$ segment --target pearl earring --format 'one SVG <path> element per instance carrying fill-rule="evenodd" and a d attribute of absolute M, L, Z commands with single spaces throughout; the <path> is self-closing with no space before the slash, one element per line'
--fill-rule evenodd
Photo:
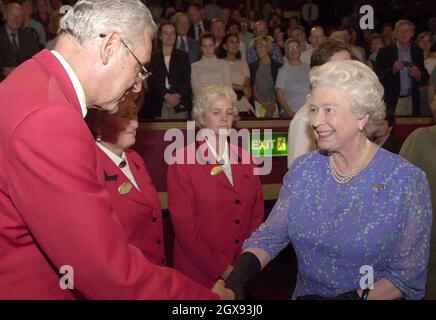
<path fill-rule="evenodd" d="M 99 134 L 96 138 L 96 141 L 99 142 L 103 139 L 101 137 Z"/>

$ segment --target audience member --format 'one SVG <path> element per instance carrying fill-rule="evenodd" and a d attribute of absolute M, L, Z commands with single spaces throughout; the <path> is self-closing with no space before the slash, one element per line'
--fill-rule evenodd
<path fill-rule="evenodd" d="M 369 38 L 369 40 L 371 52 L 370 56 L 368 57 L 367 64 L 372 70 L 374 70 L 375 62 L 377 58 L 378 53 L 380 49 L 386 46 L 385 38 L 380 34 L 378 33 L 373 33 Z"/>
<path fill-rule="evenodd" d="M 39 41 L 41 45 L 45 46 L 46 42 L 46 36 L 45 32 L 44 27 L 41 23 L 32 18 L 33 10 L 33 5 L 32 0 L 24 0 L 23 2 L 22 0 L 23 12 L 23 27 L 26 28 L 28 27 L 34 29 L 37 33 Z"/>
<path fill-rule="evenodd" d="M 417 47 L 411 40 L 414 34 L 414 26 L 412 22 L 408 20 L 400 20 L 396 23 L 394 32 L 396 44 L 384 47 L 378 53 L 375 65 L 375 70 L 379 78 L 385 89 L 385 100 L 388 108 L 394 111 L 396 115 L 419 115 L 420 107 L 420 97 L 419 86 L 427 83 L 429 76 L 425 68 L 422 50 Z"/>
<path fill-rule="evenodd" d="M 303 106 L 306 101 L 306 98 L 309 93 L 309 76 L 310 66 L 301 61 L 301 55 L 302 49 L 299 41 L 293 38 L 290 38 L 286 40 L 285 46 L 286 52 L 286 57 L 284 65 L 280 69 L 277 78 L 275 87 L 276 91 L 277 99 L 284 112 L 286 117 L 293 117 L 298 110 Z"/>
<path fill-rule="evenodd" d="M 275 86 L 275 82 L 277 77 L 278 71 L 282 64 L 271 58 L 271 54 L 273 49 L 271 37 L 267 36 L 261 36 L 253 39 L 253 46 L 255 49 L 258 59 L 249 65 L 255 105 L 256 116 L 270 118 L 279 116 L 279 111 L 276 103 Z"/>
<path fill-rule="evenodd" d="M 22 29 L 23 17 L 23 9 L 21 5 L 17 3 L 10 3 L 6 5 L 6 17 L 5 15 L 6 23 L 2 26 L 0 26 L 0 81 L 6 77 L 19 65 L 37 53 L 40 49 L 39 44 L 31 34 Z"/>
<path fill-rule="evenodd" d="M 216 42 L 214 36 L 209 33 L 204 33 L 200 39 L 200 47 L 202 55 L 200 60 L 192 64 L 192 68 L 191 81 L 194 97 L 196 97 L 199 91 L 206 86 L 213 84 L 218 84 L 232 87 L 232 84 L 230 76 L 230 70 L 228 64 L 224 61 L 217 58 L 215 54 Z"/>
<path fill-rule="evenodd" d="M 201 5 L 196 3 L 194 3 L 189 6 L 188 13 L 191 23 L 190 30 L 189 28 L 188 36 L 198 41 L 199 42 L 201 35 L 206 32 L 210 30 L 210 23 L 208 20 L 204 20 L 202 16 L 202 11 L 203 9 Z"/>
<path fill-rule="evenodd" d="M 176 27 L 177 35 L 177 40 L 176 45 L 177 49 L 187 52 L 189 56 L 190 62 L 192 63 L 198 60 L 199 55 L 199 51 L 198 42 L 194 39 L 188 36 L 188 32 L 190 27 L 190 23 L 189 18 L 187 14 L 182 12 L 177 12 L 179 13 L 175 14 L 172 20 Z"/>
<path fill-rule="evenodd" d="M 239 47 L 240 42 L 237 34 L 232 34 L 230 33 L 225 36 L 222 43 L 217 51 L 218 58 L 223 59 L 228 63 L 230 71 L 230 75 L 233 89 L 237 96 L 236 106 L 239 112 L 239 116 L 243 118 L 252 117 L 255 115 L 255 111 L 249 101 L 252 96 L 252 92 L 250 78 L 250 72 L 246 61 L 242 59 Z"/>
<path fill-rule="evenodd" d="M 386 115 L 382 123 L 374 132 L 372 136 L 372 141 L 378 145 L 391 152 L 397 154 L 400 152 L 401 144 L 395 139 L 394 135 L 395 125 L 396 125 L 395 116 L 392 110 L 386 109 Z"/>
<path fill-rule="evenodd" d="M 146 112 L 151 114 L 153 118 L 170 119 L 188 119 L 192 104 L 191 96 L 192 92 L 190 83 L 191 77 L 191 67 L 188 54 L 184 51 L 175 48 L 176 34 L 176 28 L 174 24 L 170 22 L 162 22 L 158 29 L 158 35 L 160 42 L 159 50 L 151 56 L 149 68 L 151 74 L 148 79 L 148 97 Z"/>
<path fill-rule="evenodd" d="M 281 52 L 280 47 L 274 42 L 272 42 L 272 38 L 268 34 L 268 27 L 265 21 L 263 20 L 258 20 L 255 25 L 255 36 L 258 37 L 270 37 L 271 46 L 271 50 L 270 54 L 272 59 L 279 63 L 283 63 L 283 56 Z M 252 43 L 247 51 L 247 62 L 249 65 L 257 61 L 258 60 L 258 56 L 255 48 Z"/>

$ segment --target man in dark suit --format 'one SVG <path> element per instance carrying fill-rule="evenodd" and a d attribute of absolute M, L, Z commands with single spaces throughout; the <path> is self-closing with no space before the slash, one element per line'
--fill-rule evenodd
<path fill-rule="evenodd" d="M 203 9 L 201 5 L 199 4 L 194 3 L 189 6 L 188 14 L 191 21 L 191 26 L 188 33 L 188 36 L 194 39 L 198 42 L 202 33 L 210 31 L 210 22 L 206 20 L 203 19 Z"/>
<path fill-rule="evenodd" d="M 11 3 L 6 6 L 6 23 L 0 27 L 0 81 L 6 77 L 20 64 L 31 57 L 39 51 L 39 47 L 37 41 L 28 33 L 21 28 L 23 21 L 23 15 L 22 6 L 17 3 Z"/>
<path fill-rule="evenodd" d="M 192 63 L 198 60 L 200 54 L 199 49 L 198 42 L 194 39 L 188 36 L 188 32 L 190 27 L 190 23 L 189 18 L 187 14 L 182 12 L 179 12 L 173 17 L 173 21 L 176 27 L 177 37 L 176 48 L 183 51 L 187 52 L 189 56 L 190 62 Z"/>
<path fill-rule="evenodd" d="M 411 40 L 414 34 L 414 26 L 412 22 L 408 20 L 399 20 L 396 24 L 394 34 L 396 43 L 379 50 L 375 64 L 375 71 L 379 78 L 385 89 L 385 100 L 387 107 L 395 112 L 398 103 L 400 102 L 402 106 L 412 100 L 412 115 L 418 115 L 420 107 L 420 97 L 419 86 L 427 83 L 429 76 L 424 66 L 424 60 L 422 50 L 412 43 Z M 406 113 L 402 112 L 402 115 L 410 114 L 406 108 Z"/>

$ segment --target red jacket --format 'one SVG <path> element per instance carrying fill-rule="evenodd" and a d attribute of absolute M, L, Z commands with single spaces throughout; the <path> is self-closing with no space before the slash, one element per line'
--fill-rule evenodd
<path fill-rule="evenodd" d="M 0 299 L 72 299 L 80 297 L 96 299 L 213 299 L 218 297 L 174 270 L 156 266 L 149 262 L 138 248 L 129 244 L 125 232 L 112 213 L 110 197 L 98 177 L 99 164 L 95 142 L 82 117 L 79 103 L 71 81 L 61 64 L 49 51 L 44 50 L 17 68 L 0 86 L 0 295 Z M 65 265 L 73 266 L 75 290 L 61 290 L 59 283 L 59 269 Z"/>
<path fill-rule="evenodd" d="M 139 187 L 140 191 L 134 187 L 127 195 L 122 195 L 118 192 L 118 188 L 124 183 L 130 181 L 121 170 L 99 147 L 97 153 L 101 160 L 103 169 L 100 173 L 105 182 L 104 184 L 111 197 L 113 210 L 127 235 L 129 243 L 139 248 L 147 259 L 154 264 L 159 265 L 166 265 L 165 257 L 162 216 L 162 210 L 156 189 L 148 173 L 143 160 L 138 153 L 130 149 L 125 150 L 125 152 L 130 169 Z"/>
<path fill-rule="evenodd" d="M 226 269 L 229 265 L 233 265 L 240 254 L 243 243 L 260 224 L 264 217 L 264 207 L 261 183 L 259 176 L 253 176 L 254 164 L 242 164 L 240 156 L 238 164 L 231 165 L 233 181 L 233 187 L 223 172 L 215 176 L 211 176 L 211 171 L 217 164 L 173 164 L 168 167 L 167 181 L 169 210 L 175 232 L 174 257 L 174 267 L 198 282 L 210 288 L 216 280 Z M 242 150 L 231 146 L 231 152 L 237 152 L 241 155 Z M 188 147 L 180 151 L 186 154 Z"/>

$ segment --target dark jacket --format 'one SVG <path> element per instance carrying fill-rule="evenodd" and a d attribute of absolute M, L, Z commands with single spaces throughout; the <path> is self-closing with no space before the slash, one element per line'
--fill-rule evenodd
<path fill-rule="evenodd" d="M 257 71 L 259 67 L 260 61 L 261 60 L 256 60 L 256 61 L 250 64 L 249 66 L 251 78 L 251 83 L 253 90 L 254 88 L 254 87 L 256 76 Z M 271 59 L 271 72 L 274 83 L 274 86 L 277 78 L 277 77 L 279 69 L 282 67 L 282 64 L 278 62 L 273 59 Z"/>
<path fill-rule="evenodd" d="M 397 45 L 396 44 L 380 49 L 375 64 L 375 70 L 385 90 L 385 101 L 388 108 L 395 110 L 399 96 L 401 87 L 400 78 L 400 72 L 393 73 L 393 66 L 398 58 L 398 52 Z M 419 81 L 412 77 L 412 90 L 413 112 L 414 115 L 418 115 L 420 107 L 420 97 L 419 86 L 427 83 L 429 78 L 428 72 L 426 70 L 424 64 L 424 59 L 422 50 L 412 43 L 411 48 L 411 53 L 412 63 L 419 68 L 422 74 Z"/>
<path fill-rule="evenodd" d="M 195 40 L 195 28 L 194 24 L 191 24 L 187 35 Z M 205 28 L 205 32 L 209 32 L 210 31 L 210 27 L 211 25 L 210 21 L 203 19 L 205 20 L 202 20 L 204 28 Z"/>
<path fill-rule="evenodd" d="M 13 49 L 8 35 L 6 29 L 6 25 L 2 25 L 4 26 L 0 26 L 0 81 L 4 79 L 5 75 L 3 72 L 3 68 L 10 67 L 15 67 L 19 65 L 23 62 L 29 59 L 34 55 L 39 52 L 39 46 L 37 40 L 34 39 L 31 34 L 28 33 L 22 29 L 18 29 L 18 40 L 19 52 L 17 56 L 12 53 Z"/>
<path fill-rule="evenodd" d="M 146 110 L 150 113 L 152 117 L 158 117 L 161 115 L 162 107 L 164 100 L 164 95 L 168 93 L 179 93 L 181 96 L 181 102 L 179 107 L 176 107 L 175 112 L 190 111 L 192 107 L 191 68 L 189 56 L 186 52 L 173 48 L 170 60 L 169 71 L 167 71 L 163 54 L 161 50 L 151 56 L 149 70 L 152 74 L 148 79 L 148 86 L 149 90 Z M 166 89 L 165 82 L 167 75 L 170 86 L 170 89 Z"/>

